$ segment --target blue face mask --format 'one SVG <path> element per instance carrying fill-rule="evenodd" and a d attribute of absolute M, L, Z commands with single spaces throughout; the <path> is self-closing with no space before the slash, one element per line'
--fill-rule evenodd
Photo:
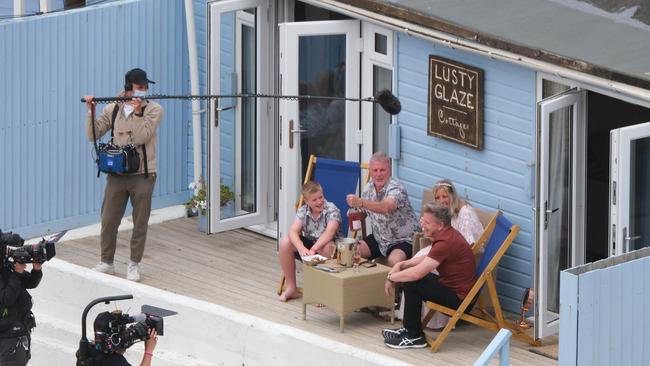
<path fill-rule="evenodd" d="M 148 94 L 146 93 L 148 92 L 139 90 L 134 90 L 133 95 L 135 97 L 144 97 Z"/>

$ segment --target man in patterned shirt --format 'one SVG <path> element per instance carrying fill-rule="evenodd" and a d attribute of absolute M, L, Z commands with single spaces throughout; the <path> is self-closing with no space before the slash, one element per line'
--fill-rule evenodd
<path fill-rule="evenodd" d="M 372 234 L 360 241 L 360 253 L 362 257 L 370 259 L 385 256 L 390 266 L 411 257 L 412 251 L 412 235 L 417 229 L 417 222 L 414 211 L 410 203 L 405 187 L 397 178 L 391 176 L 392 172 L 390 160 L 384 152 L 376 152 L 371 158 L 369 164 L 371 179 L 363 191 L 361 197 L 351 194 L 347 196 L 347 203 L 351 207 L 364 209 L 370 219 Z"/>
<path fill-rule="evenodd" d="M 299 259 L 304 256 L 313 255 L 317 253 L 327 257 L 331 256 L 335 248 L 334 240 L 343 236 L 340 229 L 342 221 L 340 211 L 334 204 L 325 200 L 321 184 L 310 180 L 302 186 L 302 193 L 305 204 L 298 209 L 294 220 L 288 234 L 280 240 L 279 253 L 280 262 L 286 281 L 286 289 L 278 298 L 284 302 L 299 296 L 296 285 L 295 266 L 294 258 Z"/>

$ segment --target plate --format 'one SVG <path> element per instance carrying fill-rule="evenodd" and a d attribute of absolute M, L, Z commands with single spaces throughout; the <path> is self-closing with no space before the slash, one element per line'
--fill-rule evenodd
<path fill-rule="evenodd" d="M 311 255 L 302 257 L 302 262 L 310 266 L 314 266 L 320 264 L 321 264 L 328 260 L 328 258 L 324 256 L 317 254 L 313 255 Z"/>

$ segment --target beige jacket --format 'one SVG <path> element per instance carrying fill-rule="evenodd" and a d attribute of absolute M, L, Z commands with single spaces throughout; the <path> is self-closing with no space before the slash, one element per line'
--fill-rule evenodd
<path fill-rule="evenodd" d="M 142 105 L 144 112 L 142 117 L 136 116 L 134 111 L 127 117 L 124 116 L 123 103 L 109 103 L 96 118 L 95 125 L 96 135 L 98 139 L 106 133 L 110 135 L 112 114 L 116 104 L 120 108 L 115 120 L 113 143 L 119 146 L 130 144 L 137 146 L 140 157 L 140 167 L 137 174 L 144 174 L 145 170 L 141 145 L 145 143 L 148 166 L 148 172 L 152 173 L 157 171 L 156 156 L 157 134 L 157 130 L 163 118 L 163 109 L 159 104 L 150 100 L 143 100 Z M 90 142 L 93 140 L 92 122 L 90 113 L 88 113 L 86 128 L 87 136 Z"/>

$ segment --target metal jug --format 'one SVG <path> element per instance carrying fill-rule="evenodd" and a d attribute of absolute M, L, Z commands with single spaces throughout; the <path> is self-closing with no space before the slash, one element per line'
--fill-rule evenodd
<path fill-rule="evenodd" d="M 358 243 L 358 239 L 350 238 L 341 238 L 336 241 L 337 249 L 337 264 L 347 267 L 352 267 L 354 260 L 354 255 L 357 248 Z"/>

